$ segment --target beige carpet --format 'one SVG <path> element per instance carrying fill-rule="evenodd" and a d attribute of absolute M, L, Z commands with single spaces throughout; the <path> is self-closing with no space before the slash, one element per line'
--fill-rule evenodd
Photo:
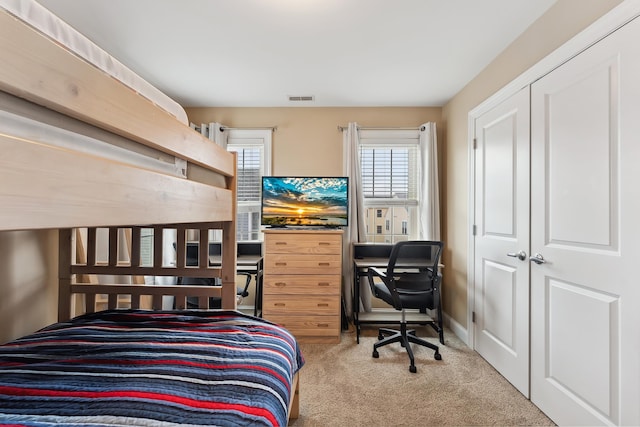
<path fill-rule="evenodd" d="M 363 328 L 360 344 L 356 344 L 355 331 L 343 332 L 340 345 L 301 344 L 306 363 L 301 372 L 300 417 L 290 425 L 297 426 L 430 426 L 444 425 L 467 426 L 493 425 L 500 426 L 533 425 L 555 425 L 546 416 L 480 357 L 449 331 L 445 331 L 445 346 L 440 346 L 441 362 L 433 359 L 433 351 L 422 347 L 413 346 L 416 358 L 417 374 L 409 373 L 409 360 L 404 349 L 396 344 L 381 348 L 379 359 L 371 358 L 372 346 L 378 336 L 374 327 Z M 432 329 L 420 327 L 418 336 L 431 337 L 432 342 L 437 343 L 437 338 Z"/>

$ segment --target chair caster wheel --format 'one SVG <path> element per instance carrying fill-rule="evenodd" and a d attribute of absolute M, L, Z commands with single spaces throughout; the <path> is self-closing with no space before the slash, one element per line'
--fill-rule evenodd
<path fill-rule="evenodd" d="M 379 332 L 378 339 L 379 340 L 380 340 L 384 339 L 384 335 L 380 333 Z"/>
<path fill-rule="evenodd" d="M 439 353 L 435 353 L 434 356 L 435 360 L 441 360 L 442 358 L 441 354 Z"/>
<path fill-rule="evenodd" d="M 379 354 L 377 350 L 374 350 L 372 354 L 372 357 L 375 358 L 379 358 Z"/>
<path fill-rule="evenodd" d="M 417 371 L 417 370 L 416 366 L 413 365 L 409 367 L 409 371 L 412 373 L 416 373 Z"/>

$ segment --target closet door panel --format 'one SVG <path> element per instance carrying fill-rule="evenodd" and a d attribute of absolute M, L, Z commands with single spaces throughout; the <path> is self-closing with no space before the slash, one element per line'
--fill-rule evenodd
<path fill-rule="evenodd" d="M 550 115 L 545 143 L 548 157 L 546 176 L 548 204 L 547 209 L 548 220 L 546 232 L 550 243 L 580 247 L 588 247 L 612 250 L 616 248 L 618 201 L 617 162 L 618 143 L 617 132 L 619 109 L 616 100 L 619 93 L 618 81 L 611 78 L 617 75 L 619 65 L 614 57 L 604 63 L 596 65 L 583 75 L 578 75 L 576 82 L 566 82 L 559 78 L 555 89 L 550 83 L 545 98 L 545 107 Z"/>
<path fill-rule="evenodd" d="M 640 35 L 640 21 L 636 19 L 533 84 L 531 94 L 531 252 L 544 258 L 531 261 L 531 400 L 560 425 L 639 424 L 640 417 L 637 403 L 640 399 L 640 345 L 637 328 L 640 323 L 640 286 L 637 269 L 640 252 L 638 243 L 640 208 L 637 185 L 640 180 L 640 152 L 638 148 L 640 97 L 640 58 L 636 45 Z"/>
<path fill-rule="evenodd" d="M 528 88 L 521 91 L 484 114 L 476 120 L 475 131 L 477 147 L 475 151 L 475 191 L 476 197 L 475 220 L 477 230 L 475 239 L 474 296 L 474 349 L 491 364 L 521 392 L 529 397 L 529 264 L 526 257 L 529 247 L 529 96 Z"/>

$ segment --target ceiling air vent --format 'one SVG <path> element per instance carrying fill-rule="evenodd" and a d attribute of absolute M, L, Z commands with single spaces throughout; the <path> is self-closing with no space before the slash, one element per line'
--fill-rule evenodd
<path fill-rule="evenodd" d="M 314 96 L 289 96 L 288 98 L 290 102 L 307 101 L 312 101 L 314 100 Z"/>

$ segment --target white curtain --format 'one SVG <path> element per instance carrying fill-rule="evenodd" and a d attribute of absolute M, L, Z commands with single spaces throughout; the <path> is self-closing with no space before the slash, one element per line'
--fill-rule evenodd
<path fill-rule="evenodd" d="M 228 133 L 224 131 L 224 127 L 221 123 L 213 122 L 208 124 L 208 132 L 207 137 L 226 150 L 227 149 Z"/>
<path fill-rule="evenodd" d="M 343 131 L 343 165 L 344 175 L 349 177 L 349 226 L 345 230 L 343 242 L 343 257 L 344 297 L 347 315 L 353 314 L 354 304 L 352 291 L 353 281 L 353 243 L 366 241 L 364 213 L 364 199 L 361 180 L 359 150 L 359 134 L 357 123 L 349 123 L 347 129 Z M 360 293 L 362 300 L 367 302 L 362 304 L 370 310 L 371 304 L 371 296 L 367 281 L 362 279 Z"/>
<path fill-rule="evenodd" d="M 440 215 L 437 144 L 436 127 L 435 123 L 426 123 L 421 126 L 419 139 L 420 149 L 420 166 L 421 164 L 419 199 L 419 238 L 423 240 L 440 240 Z"/>

